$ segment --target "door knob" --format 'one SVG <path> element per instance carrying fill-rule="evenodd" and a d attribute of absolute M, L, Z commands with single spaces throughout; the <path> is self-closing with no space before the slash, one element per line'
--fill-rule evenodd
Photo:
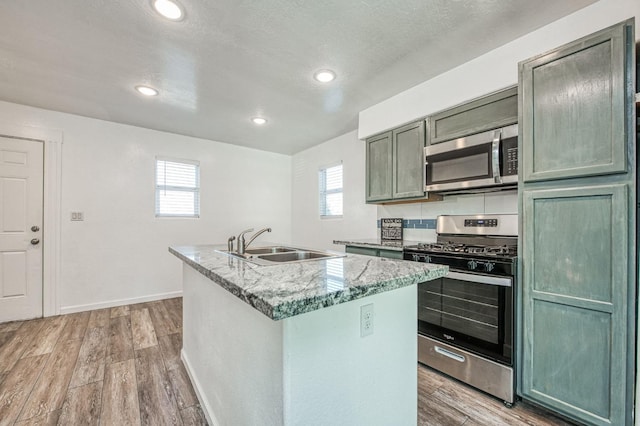
<path fill-rule="evenodd" d="M 41 229 L 36 225 L 35 225 L 30 228 L 32 232 L 37 232 Z"/>
<path fill-rule="evenodd" d="M 37 238 L 32 239 L 30 242 L 32 245 L 36 245 L 41 241 Z"/>

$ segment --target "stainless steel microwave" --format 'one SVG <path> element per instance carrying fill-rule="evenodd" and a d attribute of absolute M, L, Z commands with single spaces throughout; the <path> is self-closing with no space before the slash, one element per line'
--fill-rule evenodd
<path fill-rule="evenodd" d="M 509 126 L 425 147 L 425 191 L 430 192 L 450 193 L 455 192 L 478 192 L 484 190 L 492 190 L 505 189 L 517 186 L 518 160 L 518 124 Z"/>

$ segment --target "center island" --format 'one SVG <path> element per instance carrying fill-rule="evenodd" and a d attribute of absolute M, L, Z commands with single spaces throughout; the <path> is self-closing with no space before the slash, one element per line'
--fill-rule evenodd
<path fill-rule="evenodd" d="M 335 253 L 332 257 L 271 265 L 259 264 L 225 253 L 223 245 L 171 246 L 169 251 L 183 261 L 183 346 L 181 355 L 209 424 L 213 426 L 274 425 L 382 425 L 415 426 L 417 422 L 417 284 L 445 276 L 449 270 L 446 266 L 350 254 Z"/>

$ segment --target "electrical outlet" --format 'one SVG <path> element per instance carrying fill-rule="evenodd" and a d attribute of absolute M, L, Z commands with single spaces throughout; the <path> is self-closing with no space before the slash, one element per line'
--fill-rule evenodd
<path fill-rule="evenodd" d="M 71 212 L 71 221 L 83 221 L 84 219 L 84 217 L 83 212 Z"/>
<path fill-rule="evenodd" d="M 373 334 L 374 324 L 374 306 L 375 305 L 371 304 L 361 306 L 360 313 L 360 324 L 361 338 Z"/>

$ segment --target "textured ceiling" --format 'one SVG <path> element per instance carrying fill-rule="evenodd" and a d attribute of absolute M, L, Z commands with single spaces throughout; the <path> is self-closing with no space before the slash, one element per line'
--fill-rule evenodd
<path fill-rule="evenodd" d="M 1 100 L 282 153 L 292 154 L 357 128 L 358 112 L 589 4 L 596 0 L 396 0 L 181 0 L 188 16 L 181 22 L 164 21 L 151 9 L 149 0 L 1 0 L 0 5 L 0 96 Z M 320 68 L 334 69 L 339 78 L 325 86 L 312 80 L 313 73 Z M 160 90 L 160 96 L 145 99 L 132 89 L 136 84 L 148 84 Z M 249 119 L 259 114 L 270 120 L 266 126 L 257 127 Z"/>

